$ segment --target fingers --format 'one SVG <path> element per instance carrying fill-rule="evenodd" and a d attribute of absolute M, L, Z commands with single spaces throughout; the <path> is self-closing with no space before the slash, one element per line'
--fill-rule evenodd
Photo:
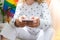
<path fill-rule="evenodd" d="M 22 20 L 28 18 L 24 15 L 23 15 L 19 17 L 19 21 L 22 22 Z"/>
<path fill-rule="evenodd" d="M 35 24 L 36 23 L 39 21 L 39 17 L 36 17 L 32 16 L 31 18 Z"/>
<path fill-rule="evenodd" d="M 36 20 L 40 19 L 38 18 L 40 17 L 36 17 L 32 16 L 31 19 Z"/>
<path fill-rule="evenodd" d="M 28 18 L 24 15 L 20 17 L 23 19 L 25 19 Z"/>
<path fill-rule="evenodd" d="M 20 16 L 19 21 L 22 22 L 22 18 Z"/>
<path fill-rule="evenodd" d="M 35 20 L 39 20 L 39 18 L 37 17 L 35 17 Z"/>
<path fill-rule="evenodd" d="M 33 16 L 31 18 L 33 21 L 35 17 Z"/>

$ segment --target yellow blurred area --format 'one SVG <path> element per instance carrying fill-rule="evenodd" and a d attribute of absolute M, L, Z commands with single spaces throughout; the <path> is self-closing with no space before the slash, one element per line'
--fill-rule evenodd
<path fill-rule="evenodd" d="M 49 6 L 49 10 L 50 9 L 53 21 L 53 26 L 55 30 L 55 35 L 54 33 L 55 37 L 54 35 L 53 40 L 60 40 L 60 0 L 46 0 Z"/>
<path fill-rule="evenodd" d="M 14 5 L 16 5 L 16 1 L 14 0 L 5 0 L 8 2 Z"/>

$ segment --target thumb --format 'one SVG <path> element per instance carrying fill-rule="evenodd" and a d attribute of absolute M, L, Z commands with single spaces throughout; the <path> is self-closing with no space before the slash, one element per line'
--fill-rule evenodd
<path fill-rule="evenodd" d="M 22 22 L 22 17 L 19 17 L 19 21 Z"/>
<path fill-rule="evenodd" d="M 28 18 L 24 15 L 20 18 L 24 19 Z"/>
<path fill-rule="evenodd" d="M 39 20 L 39 17 L 35 17 L 35 20 Z"/>
<path fill-rule="evenodd" d="M 34 19 L 34 16 L 32 16 L 31 19 Z"/>

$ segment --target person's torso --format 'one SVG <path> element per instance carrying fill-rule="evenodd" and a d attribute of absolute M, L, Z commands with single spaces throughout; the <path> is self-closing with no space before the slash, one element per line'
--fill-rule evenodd
<path fill-rule="evenodd" d="M 19 15 L 21 16 L 24 15 L 28 17 L 29 20 L 31 16 L 39 17 L 40 19 L 41 15 L 41 5 L 36 2 L 31 5 L 29 5 L 25 3 L 21 6 Z M 38 28 L 31 28 L 27 27 L 27 30 L 30 34 L 34 35 L 39 34 L 37 33 L 41 30 Z"/>

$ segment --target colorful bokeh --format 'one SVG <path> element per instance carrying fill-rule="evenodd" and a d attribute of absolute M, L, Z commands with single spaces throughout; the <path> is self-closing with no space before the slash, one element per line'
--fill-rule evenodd
<path fill-rule="evenodd" d="M 16 8 L 16 7 L 18 0 L 4 0 L 4 6 L 3 7 L 4 11 L 7 11 L 9 7 L 11 8 L 10 13 L 9 15 L 12 16 L 14 15 Z"/>

